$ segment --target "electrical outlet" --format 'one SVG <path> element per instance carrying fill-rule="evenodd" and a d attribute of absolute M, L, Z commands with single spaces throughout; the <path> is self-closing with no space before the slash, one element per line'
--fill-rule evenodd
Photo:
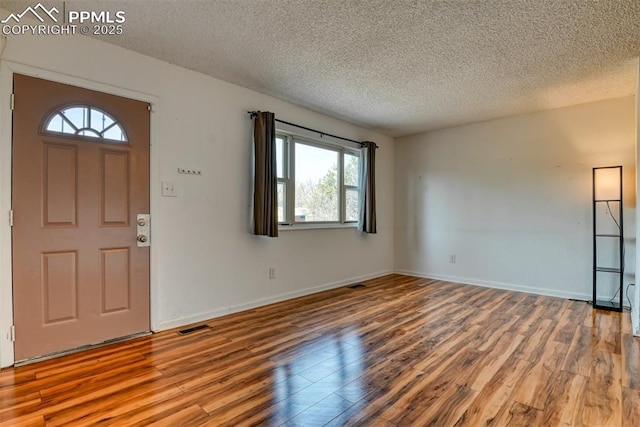
<path fill-rule="evenodd" d="M 269 279 L 275 279 L 276 277 L 276 269 L 272 267 L 270 267 L 269 270 Z"/>
<path fill-rule="evenodd" d="M 450 255 L 449 259 L 450 261 L 448 262 L 452 263 L 456 263 L 456 255 L 454 254 L 452 255 Z"/>

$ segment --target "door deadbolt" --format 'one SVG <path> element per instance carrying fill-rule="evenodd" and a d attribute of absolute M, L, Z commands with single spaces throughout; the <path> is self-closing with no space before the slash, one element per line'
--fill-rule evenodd
<path fill-rule="evenodd" d="M 137 227 L 136 233 L 137 247 L 146 247 L 150 246 L 150 214 L 138 214 L 136 218 Z"/>

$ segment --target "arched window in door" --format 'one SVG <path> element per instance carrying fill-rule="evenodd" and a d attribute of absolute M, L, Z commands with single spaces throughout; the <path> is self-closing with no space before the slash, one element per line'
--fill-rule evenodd
<path fill-rule="evenodd" d="M 72 135 L 103 140 L 99 142 L 122 143 L 127 143 L 127 136 L 123 128 L 112 116 L 96 107 L 83 105 L 62 108 L 50 116 L 44 127 L 44 131 L 48 133 Z"/>

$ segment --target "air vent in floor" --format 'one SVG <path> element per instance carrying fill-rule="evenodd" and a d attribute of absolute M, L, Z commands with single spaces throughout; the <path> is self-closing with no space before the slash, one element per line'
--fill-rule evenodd
<path fill-rule="evenodd" d="M 177 332 L 179 335 L 186 335 L 200 331 L 205 329 L 209 329 L 209 326 L 207 325 L 201 325 L 181 330 Z"/>
<path fill-rule="evenodd" d="M 357 284 L 355 284 L 348 286 L 347 287 L 351 289 L 356 289 L 363 288 L 366 286 L 360 283 Z"/>

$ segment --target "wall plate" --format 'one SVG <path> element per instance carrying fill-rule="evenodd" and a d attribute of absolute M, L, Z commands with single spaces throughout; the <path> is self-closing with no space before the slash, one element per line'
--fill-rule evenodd
<path fill-rule="evenodd" d="M 202 170 L 198 169 L 190 168 L 184 168 L 180 167 L 178 168 L 178 172 L 179 174 L 198 175 L 202 175 Z"/>

